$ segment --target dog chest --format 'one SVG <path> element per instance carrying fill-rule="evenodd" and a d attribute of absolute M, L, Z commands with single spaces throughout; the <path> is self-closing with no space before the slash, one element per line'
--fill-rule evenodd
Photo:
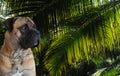
<path fill-rule="evenodd" d="M 7 76 L 23 76 L 24 69 L 23 69 L 21 65 L 16 65 L 11 69 L 12 70 L 8 72 L 4 75 Z"/>
<path fill-rule="evenodd" d="M 22 76 L 23 74 L 23 72 L 16 71 L 18 72 L 15 73 L 10 75 L 13 76 Z"/>

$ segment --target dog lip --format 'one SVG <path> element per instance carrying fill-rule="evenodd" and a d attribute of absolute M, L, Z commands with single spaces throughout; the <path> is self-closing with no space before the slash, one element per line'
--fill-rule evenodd
<path fill-rule="evenodd" d="M 38 40 L 36 40 L 33 45 L 33 47 L 34 47 L 38 46 L 40 41 Z"/>
<path fill-rule="evenodd" d="M 36 42 L 35 41 L 34 46 L 36 46 L 40 43 L 38 42 Z"/>

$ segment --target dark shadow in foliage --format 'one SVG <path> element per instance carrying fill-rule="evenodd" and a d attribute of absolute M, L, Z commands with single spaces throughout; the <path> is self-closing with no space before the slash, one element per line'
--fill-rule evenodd
<path fill-rule="evenodd" d="M 89 76 L 95 72 L 97 68 L 96 64 L 92 61 L 90 60 L 91 61 L 84 60 L 82 60 L 78 63 L 77 64 L 76 68 L 74 67 L 70 67 L 72 68 L 67 67 L 70 68 L 68 70 L 66 75 L 69 76 Z"/>
<path fill-rule="evenodd" d="M 3 43 L 4 39 L 4 37 L 5 29 L 2 25 L 3 18 L 2 20 L 0 17 L 0 48 Z"/>
<path fill-rule="evenodd" d="M 106 68 L 101 74 L 100 76 L 104 76 L 104 75 L 109 73 L 113 71 L 111 70 L 114 70 L 115 71 L 113 75 L 111 75 L 111 76 L 115 75 L 113 76 L 119 76 L 120 74 L 120 59 L 119 59 L 117 60 L 113 63 L 107 67 Z M 112 74 L 113 73 L 111 73 L 111 74 Z"/>
<path fill-rule="evenodd" d="M 112 76 L 119 76 L 120 74 L 120 48 L 113 48 L 111 52 L 110 49 L 106 48 L 105 50 L 106 56 L 103 61 L 102 59 L 100 64 L 98 64 L 97 69 L 107 68 L 99 75 L 102 76 L 109 76 L 107 75 Z M 108 60 L 109 60 L 109 61 L 108 62 Z"/>
<path fill-rule="evenodd" d="M 39 46 L 38 47 L 37 46 L 35 50 L 34 48 L 33 54 L 34 53 L 36 64 L 36 68 L 37 76 L 45 76 L 43 75 L 48 76 L 49 73 L 45 66 L 45 60 L 46 62 L 45 57 L 47 55 L 45 55 L 51 43 L 51 41 L 48 35 L 44 36 L 42 32 L 41 42 Z"/>

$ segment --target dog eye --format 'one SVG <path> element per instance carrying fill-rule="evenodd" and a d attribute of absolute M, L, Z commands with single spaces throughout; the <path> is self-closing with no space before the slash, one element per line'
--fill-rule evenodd
<path fill-rule="evenodd" d="M 27 24 L 23 25 L 20 29 L 22 31 L 24 31 L 28 30 L 28 25 Z"/>
<path fill-rule="evenodd" d="M 25 26 L 22 27 L 23 30 L 26 30 L 27 28 L 26 24 Z"/>

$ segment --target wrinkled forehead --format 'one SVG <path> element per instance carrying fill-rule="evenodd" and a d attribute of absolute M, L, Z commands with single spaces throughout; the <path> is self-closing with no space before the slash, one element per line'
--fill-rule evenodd
<path fill-rule="evenodd" d="M 26 24 L 30 27 L 34 26 L 34 22 L 28 17 L 16 17 L 15 20 L 14 27 L 17 28 L 18 28 Z"/>

